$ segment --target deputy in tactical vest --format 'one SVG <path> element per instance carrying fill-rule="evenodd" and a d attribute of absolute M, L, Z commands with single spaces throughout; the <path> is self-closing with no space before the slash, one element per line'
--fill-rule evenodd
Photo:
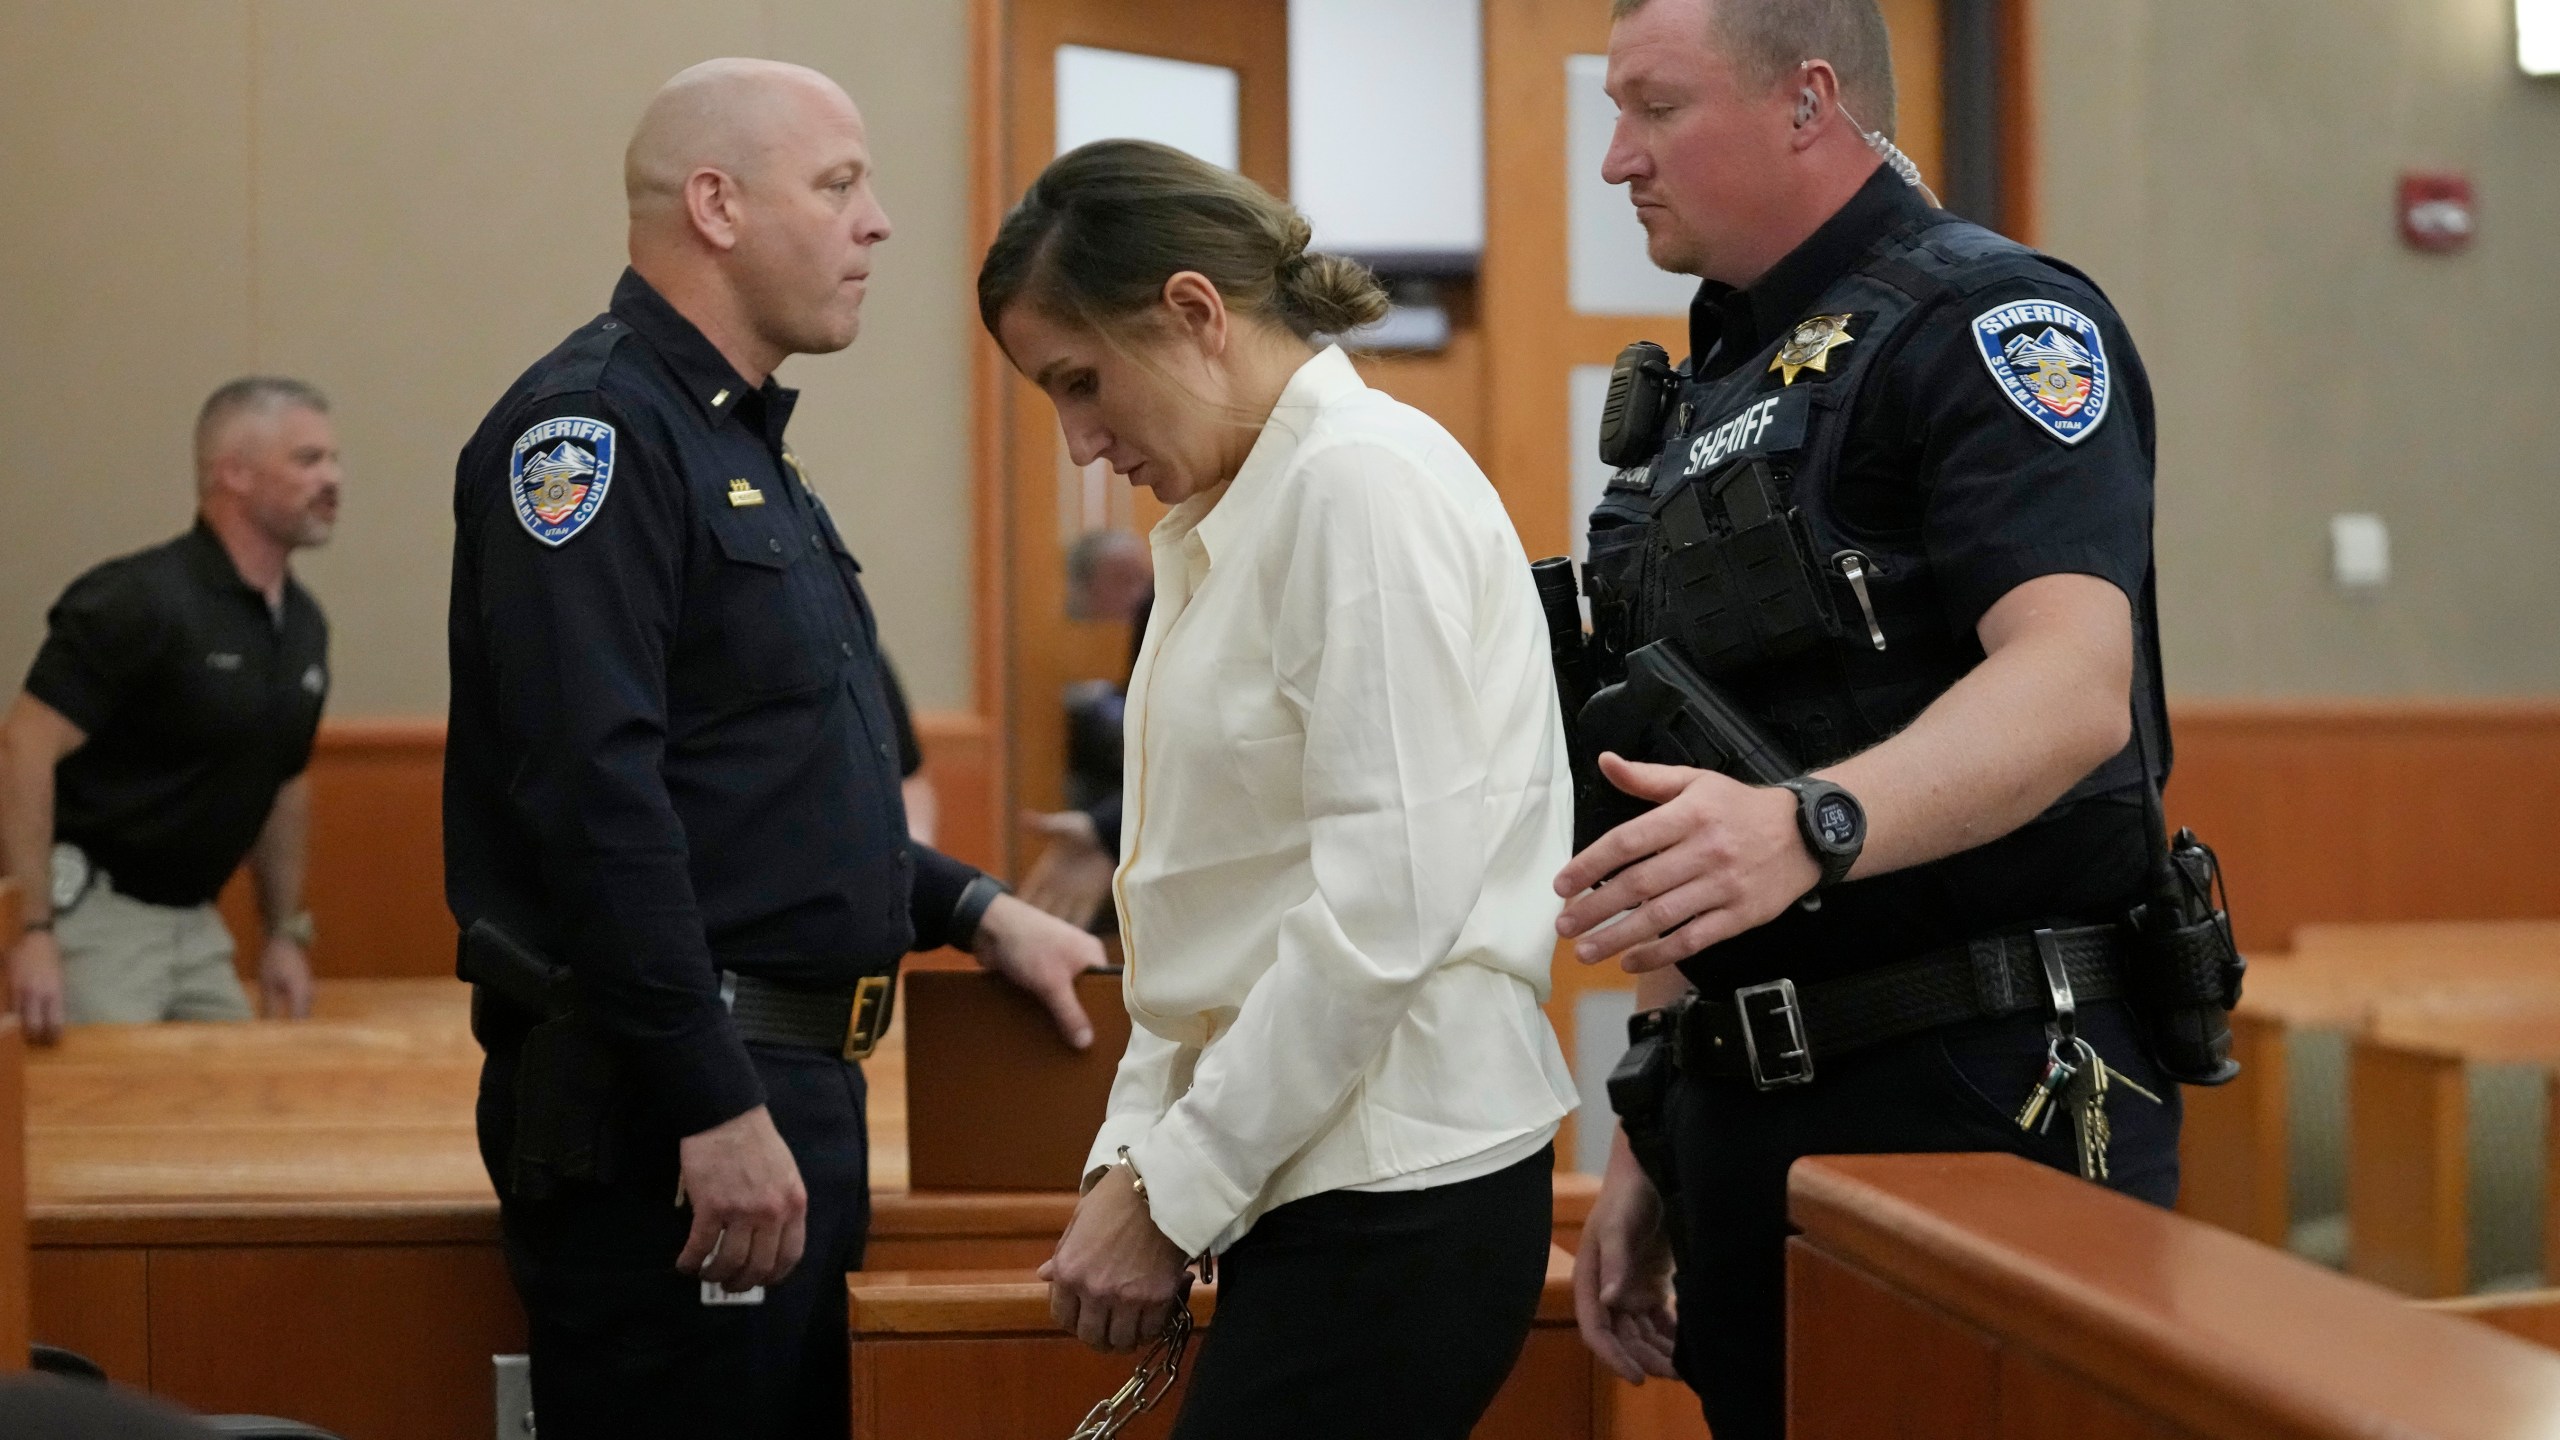
<path fill-rule="evenodd" d="M 1603 454 L 1619 468 L 1590 522 L 1587 649 L 1557 561 L 1545 573 L 1579 767 L 1577 857 L 1558 878 L 1564 933 L 1587 964 L 1615 956 L 1640 978 L 1635 1043 L 1610 1088 L 1623 1122 L 1576 1272 L 1581 1324 L 1592 1347 L 1627 1378 L 1678 1373 L 1698 1390 L 1718 1440 L 1782 1433 L 1784 1178 L 1796 1157 L 1826 1153 L 2007 1150 L 2166 1205 L 2177 1189 L 2178 1083 L 2229 1078 L 2222 1014 L 2238 984 L 2205 850 L 2162 834 L 2156 789 L 2168 770 L 2152 602 L 2153 403 L 2130 337 L 2100 291 L 2075 269 L 1939 210 L 1886 133 L 1895 111 L 1887 32 L 1875 0 L 1618 0 L 1607 86 L 1620 111 L 1604 176 L 1629 187 L 1658 266 L 1701 277 L 1684 364 L 1647 345 L 1622 356 L 1604 421 Z"/>

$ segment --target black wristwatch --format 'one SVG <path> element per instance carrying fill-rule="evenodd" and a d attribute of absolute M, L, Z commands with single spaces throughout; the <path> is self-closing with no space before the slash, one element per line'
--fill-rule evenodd
<path fill-rule="evenodd" d="M 1861 854 L 1866 834 L 1866 819 L 1862 806 L 1847 790 L 1831 782 L 1805 777 L 1779 782 L 1797 797 L 1799 833 L 1809 852 L 1822 867 L 1817 889 L 1832 887 L 1846 877 Z"/>

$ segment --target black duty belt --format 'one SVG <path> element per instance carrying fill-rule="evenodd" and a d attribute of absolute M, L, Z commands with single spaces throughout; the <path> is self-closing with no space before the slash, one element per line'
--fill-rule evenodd
<path fill-rule="evenodd" d="M 849 1060 L 863 1060 L 872 1053 L 891 1018 L 894 975 L 863 976 L 850 991 L 820 991 L 787 986 L 753 976 L 724 970 L 720 972 L 722 995 L 741 1039 L 751 1043 L 829 1051 Z"/>
<path fill-rule="evenodd" d="M 2050 1002 L 2042 948 L 2052 946 L 2077 1002 L 2126 995 L 2125 969 L 2133 953 L 2123 927 L 2106 925 L 1986 937 L 1843 978 L 1799 986 L 1787 978 L 1739 988 L 1728 995 L 1691 994 L 1672 1006 L 1637 1018 L 1669 1033 L 1677 1063 L 1684 1074 L 1750 1080 L 1764 1091 L 1813 1081 L 1817 1059 L 1833 1059 L 1891 1040 L 1957 1023 L 2045 1009 Z"/>

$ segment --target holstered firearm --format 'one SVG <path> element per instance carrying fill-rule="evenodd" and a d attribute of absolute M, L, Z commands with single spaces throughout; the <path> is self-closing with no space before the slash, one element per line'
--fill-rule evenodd
<path fill-rule="evenodd" d="M 1789 756 L 1666 639 L 1641 646 L 1625 655 L 1623 679 L 1596 690 L 1589 647 L 1581 625 L 1571 559 L 1554 556 L 1531 565 L 1545 615 L 1575 786 L 1575 848 L 1577 852 L 1649 807 L 1613 787 L 1597 769 L 1597 755 L 1609 751 L 1628 759 L 1712 770 L 1755 785 L 1776 784 L 1802 773 Z"/>
<path fill-rule="evenodd" d="M 1666 1109 L 1677 1065 L 1674 1049 L 1678 1014 L 1677 1006 L 1635 1013 L 1628 1020 L 1629 1045 L 1607 1079 L 1606 1091 L 1632 1155 L 1662 1201 L 1665 1229 L 1673 1245 L 1675 1264 L 1684 1261 L 1676 1171 L 1672 1163 Z"/>
<path fill-rule="evenodd" d="M 460 977 L 479 988 L 474 1001 L 485 1004 L 491 996 L 534 1020 L 521 1040 L 515 1079 L 515 1124 L 506 1180 L 510 1198 L 534 1202 L 552 1194 L 560 1181 L 610 1182 L 614 1173 L 623 1088 L 618 1060 L 605 1040 L 575 1006 L 572 974 L 487 918 L 475 920 L 462 937 L 457 969 Z"/>

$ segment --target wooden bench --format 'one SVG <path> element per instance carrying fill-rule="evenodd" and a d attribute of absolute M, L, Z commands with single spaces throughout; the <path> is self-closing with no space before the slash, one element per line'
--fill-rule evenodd
<path fill-rule="evenodd" d="M 998 1440 L 1067 1435 L 1095 1402 L 1117 1389 L 1130 1373 L 1134 1357 L 1096 1353 L 1057 1329 L 1048 1312 L 1047 1287 L 1022 1270 L 968 1273 L 864 1273 L 848 1282 L 854 1399 L 853 1440 Z M 1572 1256 L 1554 1249 L 1534 1329 L 1509 1380 L 1475 1433 L 1479 1440 L 1602 1440 L 1613 1433 L 1609 1388 L 1573 1326 Z M 1179 1385 L 1153 1412 L 1123 1433 L 1131 1440 L 1157 1440 L 1168 1432 L 1181 1398 Z M 1215 1325 L 1216 1289 L 1202 1286 L 1192 1294 L 1195 1322 Z"/>
<path fill-rule="evenodd" d="M 2353 1273 L 2416 1296 L 2453 1296 L 2517 1270 L 2560 1271 L 2560 1228 L 2552 1209 L 2560 1194 L 2560 1148 L 2549 1143 L 2560 1058 L 2560 998 L 2530 994 L 2515 998 L 2443 997 L 2378 1005 L 2352 1046 L 2350 1065 L 2349 1239 Z M 2539 1226 L 2539 1245 L 2520 1234 Z"/>
<path fill-rule="evenodd" d="M 2240 1078 L 2224 1088 L 2189 1090 L 2180 1211 L 2280 1247 L 2312 1213 L 2343 1208 L 2346 1176 L 2343 1047 L 2377 1005 L 2410 998 L 2560 994 L 2560 921 L 2494 921 L 2313 925 L 2297 930 L 2292 954 L 2254 958 L 2242 1007 L 2233 1014 L 2234 1054 L 2244 1065 Z M 2305 1090 L 2296 1084 L 2297 1061 L 2321 1056 L 2303 1038 L 2316 1032 L 2339 1062 L 2333 1090 Z"/>
<path fill-rule="evenodd" d="M 2560 1289 L 2543 1289 L 2422 1302 L 2420 1307 L 2487 1325 L 2546 1349 L 2560 1351 Z"/>
<path fill-rule="evenodd" d="M 2379 1288 L 2011 1156 L 1850 1156 L 1801 1161 L 1790 1176 L 1791 1215 L 1803 1233 L 1789 1247 L 1790 1435 L 1795 1440 L 1977 1440 L 1981 1437 L 2151 1437 L 2155 1440 L 2355 1440 L 2374 1436 L 2482 1440 L 2560 1433 L 2560 1357 L 2457 1317 L 2427 1312 Z"/>
<path fill-rule="evenodd" d="M 30 1059 L 28 1208 L 34 1336 L 87 1354 L 115 1377 L 200 1410 L 291 1414 L 367 1440 L 476 1434 L 488 1421 L 489 1355 L 524 1349 L 524 1323 L 500 1256 L 497 1205 L 480 1160 L 472 1121 L 480 1057 L 467 1029 L 467 991 L 453 980 L 323 981 L 310 1022 L 79 1028 Z M 1074 1209 L 1074 1191 L 917 1193 L 907 1188 L 903 1038 L 896 1028 L 869 1064 L 874 1208 L 870 1265 L 912 1271 L 1031 1266 L 1046 1258 Z M 1582 1177 L 1558 1177 L 1557 1239 L 1573 1245 L 1597 1185 Z"/>
<path fill-rule="evenodd" d="M 0 1015 L 0 1376 L 24 1369 L 29 1363 L 31 1333 L 30 1264 L 27 1229 L 24 1112 L 23 1041 L 15 1015 Z M 8 924 L 0 923 L 0 934 L 14 933 Z M 1 923 L 11 918 L 0 913 Z"/>

